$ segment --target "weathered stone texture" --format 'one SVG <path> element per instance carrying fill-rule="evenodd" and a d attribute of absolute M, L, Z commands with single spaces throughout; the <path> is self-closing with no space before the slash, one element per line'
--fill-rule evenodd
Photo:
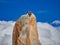
<path fill-rule="evenodd" d="M 13 31 L 12 44 L 13 45 L 41 45 L 38 35 L 38 32 L 36 22 L 36 18 L 34 14 L 33 13 L 30 17 L 27 13 L 26 15 L 24 15 L 19 19 L 16 21 L 15 26 Z"/>

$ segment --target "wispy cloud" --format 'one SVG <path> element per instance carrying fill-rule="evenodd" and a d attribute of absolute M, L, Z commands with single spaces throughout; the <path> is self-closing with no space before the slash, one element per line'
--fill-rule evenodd
<path fill-rule="evenodd" d="M 53 24 L 60 24 L 60 20 L 56 20 L 51 23 Z"/>
<path fill-rule="evenodd" d="M 45 13 L 49 11 L 46 10 L 42 10 L 38 11 L 38 13 Z"/>

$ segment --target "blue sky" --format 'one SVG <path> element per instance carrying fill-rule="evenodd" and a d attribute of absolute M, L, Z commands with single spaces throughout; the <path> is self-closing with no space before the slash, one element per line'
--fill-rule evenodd
<path fill-rule="evenodd" d="M 29 10 L 30 10 L 36 15 L 37 21 L 46 22 L 51 22 L 55 20 L 60 20 L 60 0 L 0 0 L 0 20 L 4 20 L 8 21 L 11 20 L 16 21 L 22 14 L 26 14 L 28 11 Z"/>

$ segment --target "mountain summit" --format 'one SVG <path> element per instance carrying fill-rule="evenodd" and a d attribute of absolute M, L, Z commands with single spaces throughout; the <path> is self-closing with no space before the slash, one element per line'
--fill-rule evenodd
<path fill-rule="evenodd" d="M 36 18 L 34 14 L 30 12 L 27 13 L 29 14 L 23 15 L 16 21 L 13 31 L 12 41 L 12 45 L 41 45 L 40 40 L 39 42 L 38 30 L 37 29 Z"/>

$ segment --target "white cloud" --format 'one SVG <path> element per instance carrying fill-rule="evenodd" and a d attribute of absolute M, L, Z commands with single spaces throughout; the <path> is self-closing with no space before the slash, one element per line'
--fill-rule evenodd
<path fill-rule="evenodd" d="M 42 44 L 43 45 L 60 45 L 60 27 L 54 27 L 48 23 L 37 22 L 38 32 L 40 40 Z M 5 21 L 0 21 L 0 45 L 12 45 L 11 41 L 12 43 L 12 35 L 13 29 L 15 22 L 13 21 L 7 21 L 9 22 Z"/>
<path fill-rule="evenodd" d="M 12 42 L 12 33 L 14 25 L 15 22 L 11 21 L 0 21 L 0 45 L 12 45 L 11 40 Z"/>
<path fill-rule="evenodd" d="M 48 23 L 45 23 L 39 22 L 37 23 L 39 36 L 41 41 L 42 45 L 60 45 L 60 27 L 54 27 Z"/>
<path fill-rule="evenodd" d="M 56 20 L 51 23 L 53 24 L 60 24 L 60 20 Z"/>

